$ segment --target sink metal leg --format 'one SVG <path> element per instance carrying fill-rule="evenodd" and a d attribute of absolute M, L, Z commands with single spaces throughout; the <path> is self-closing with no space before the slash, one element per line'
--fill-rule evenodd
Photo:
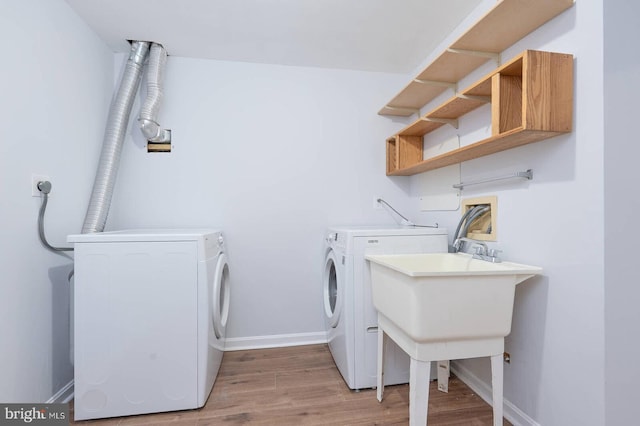
<path fill-rule="evenodd" d="M 445 360 L 443 361 L 437 361 L 437 381 L 438 385 L 437 387 L 440 392 L 448 393 L 449 382 L 450 372 L 450 360 Z"/>
<path fill-rule="evenodd" d="M 410 426 L 423 426 L 427 425 L 428 406 L 431 361 L 420 361 L 411 357 L 410 361 L 409 406 L 409 422 Z"/>
<path fill-rule="evenodd" d="M 503 426 L 503 355 L 501 354 L 491 356 L 492 385 L 493 401 L 493 426 Z"/>
<path fill-rule="evenodd" d="M 377 398 L 379 402 L 382 402 L 384 390 L 384 381 L 383 377 L 384 373 L 384 343 L 385 335 L 382 327 L 378 326 L 378 336 L 377 359 Z"/>

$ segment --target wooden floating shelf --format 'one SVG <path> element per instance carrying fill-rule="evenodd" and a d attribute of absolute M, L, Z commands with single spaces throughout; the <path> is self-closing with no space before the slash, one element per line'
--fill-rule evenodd
<path fill-rule="evenodd" d="M 408 176 L 451 165 L 488 155 L 555 136 L 564 132 L 551 132 L 530 130 L 526 130 L 522 128 L 518 128 L 508 132 L 494 136 L 456 150 L 448 152 L 426 160 L 422 160 L 404 168 L 395 170 L 389 173 L 390 176 Z"/>
<path fill-rule="evenodd" d="M 484 156 L 522 145 L 538 141 L 571 131 L 573 115 L 573 56 L 568 54 L 526 50 L 518 56 L 473 84 L 462 92 L 426 114 L 387 140 L 387 175 L 402 176 L 411 175 Z M 443 125 L 450 120 L 454 120 L 486 103 L 487 98 L 491 100 L 491 120 L 492 136 L 476 143 L 427 159 L 423 159 L 423 136 Z"/>
<path fill-rule="evenodd" d="M 572 6 L 575 0 L 503 0 L 498 3 L 433 61 L 413 80 L 379 111 L 379 115 L 410 116 L 450 87 L 454 87 L 463 78 L 483 64 L 496 57 L 507 48 L 534 30 Z"/>

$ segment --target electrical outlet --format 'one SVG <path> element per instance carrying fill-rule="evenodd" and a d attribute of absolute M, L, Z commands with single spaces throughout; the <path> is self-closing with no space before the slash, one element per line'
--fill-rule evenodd
<path fill-rule="evenodd" d="M 31 196 L 34 197 L 40 197 L 41 193 L 37 187 L 37 184 L 42 181 L 49 181 L 50 183 L 51 179 L 47 176 L 43 175 L 32 174 L 31 179 Z"/>
<path fill-rule="evenodd" d="M 376 210 L 382 210 L 383 208 L 382 204 L 377 200 L 382 199 L 382 197 L 380 196 L 374 196 L 373 201 L 373 209 Z"/>

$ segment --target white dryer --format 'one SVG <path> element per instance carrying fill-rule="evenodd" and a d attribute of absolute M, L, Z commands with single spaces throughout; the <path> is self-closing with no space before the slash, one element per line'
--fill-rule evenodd
<path fill-rule="evenodd" d="M 229 270 L 221 232 L 213 230 L 184 230 L 133 230 L 76 235 L 69 236 L 67 240 L 75 245 L 75 360 L 74 371 L 75 399 L 74 406 L 75 420 L 80 420 L 197 408 L 204 405 L 211 391 L 222 360 L 225 343 L 225 330 L 229 313 Z"/>
<path fill-rule="evenodd" d="M 324 313 L 328 344 L 334 360 L 348 387 L 352 389 L 372 388 L 376 386 L 377 361 L 377 314 L 372 301 L 370 273 L 365 254 L 397 254 L 447 252 L 448 240 L 446 229 L 440 228 L 412 227 L 357 227 L 349 226 L 328 228 L 325 238 L 325 256 L 323 280 Z M 386 339 L 384 381 L 386 385 L 409 383 L 409 356 L 390 339 Z"/>

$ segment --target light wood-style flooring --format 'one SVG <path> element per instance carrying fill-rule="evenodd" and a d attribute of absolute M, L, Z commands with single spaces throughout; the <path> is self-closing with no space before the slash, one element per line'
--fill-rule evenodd
<path fill-rule="evenodd" d="M 226 352 L 215 384 L 206 405 L 202 409 L 89 421 L 71 422 L 76 425 L 160 425 L 183 426 L 228 425 L 337 425 L 408 425 L 409 385 L 386 386 L 383 403 L 377 402 L 375 390 L 352 391 L 345 384 L 334 363 L 327 345 L 311 345 L 294 347 Z M 464 425 L 475 426 L 492 425 L 492 408 L 456 377 L 452 375 L 448 394 L 437 391 L 435 382 L 431 382 L 428 422 L 430 426 L 443 426 Z M 511 424 L 505 420 L 504 425 Z"/>

